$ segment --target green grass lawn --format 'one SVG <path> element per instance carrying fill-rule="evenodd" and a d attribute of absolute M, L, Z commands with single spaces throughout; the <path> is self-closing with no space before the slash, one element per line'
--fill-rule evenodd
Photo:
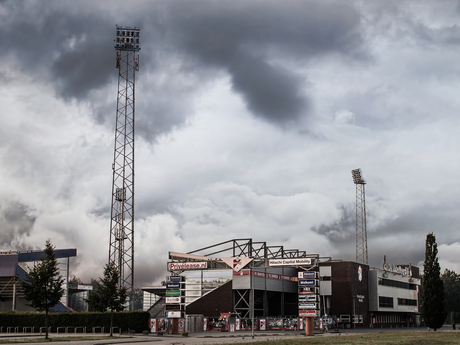
<path fill-rule="evenodd" d="M 451 331 L 433 332 L 434 331 L 426 332 L 419 331 L 417 332 L 387 332 L 363 334 L 343 335 L 345 334 L 329 336 L 317 335 L 300 339 L 280 339 L 269 341 L 254 342 L 250 344 L 263 345 L 287 345 L 316 344 L 321 345 L 326 344 L 359 345 L 366 345 L 370 344 L 375 345 L 393 344 L 402 345 L 417 345 L 421 344 L 426 345 L 460 344 L 460 332 Z"/>

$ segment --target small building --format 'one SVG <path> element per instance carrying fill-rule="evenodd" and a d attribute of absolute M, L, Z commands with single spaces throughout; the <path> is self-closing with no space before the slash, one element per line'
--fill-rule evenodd
<path fill-rule="evenodd" d="M 93 286 L 88 284 L 79 284 L 75 286 L 69 286 L 69 307 L 76 311 L 80 312 L 84 312 L 89 310 L 88 304 L 86 300 L 93 289 Z"/>
<path fill-rule="evenodd" d="M 10 251 L 0 252 L 0 312 L 11 311 L 34 311 L 35 309 L 30 307 L 25 299 L 21 285 L 18 280 L 24 280 L 29 269 L 29 264 L 39 261 L 45 255 L 44 251 Z M 70 257 L 74 257 L 78 254 L 76 249 L 54 249 L 55 256 L 58 261 L 60 273 L 64 280 L 63 288 L 65 292 L 61 300 L 56 306 L 52 308 L 52 311 L 69 311 L 68 291 L 69 271 L 69 263 Z"/>
<path fill-rule="evenodd" d="M 371 327 L 412 327 L 420 324 L 420 287 L 421 281 L 419 275 L 419 268 L 408 265 L 395 266 L 385 265 L 385 269 L 372 269 L 369 273 L 369 307 L 371 314 Z"/>

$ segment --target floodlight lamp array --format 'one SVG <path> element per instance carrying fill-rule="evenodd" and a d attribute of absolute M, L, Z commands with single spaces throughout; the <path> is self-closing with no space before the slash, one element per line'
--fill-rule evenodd
<path fill-rule="evenodd" d="M 355 184 L 364 184 L 366 183 L 364 179 L 362 177 L 361 169 L 355 169 L 351 171 L 353 172 L 352 173 L 353 181 Z"/>
<path fill-rule="evenodd" d="M 118 27 L 117 25 L 116 31 L 115 50 L 120 51 L 136 51 L 136 52 L 140 51 L 140 28 L 136 27 L 135 28 L 123 27 Z"/>

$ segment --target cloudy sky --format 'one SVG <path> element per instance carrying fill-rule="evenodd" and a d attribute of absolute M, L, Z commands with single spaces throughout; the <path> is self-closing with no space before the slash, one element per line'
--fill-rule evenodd
<path fill-rule="evenodd" d="M 2 250 L 43 248 L 47 237 L 59 248 L 78 248 L 71 273 L 86 281 L 100 276 L 108 255 L 117 81 L 113 44 L 116 24 L 141 27 L 140 71 L 136 75 L 136 166 L 135 285 L 139 287 L 164 281 L 168 251 L 186 252 L 234 238 L 247 238 L 343 260 L 355 259 L 355 189 L 350 170 L 361 167 L 365 179 L 369 261 L 371 266 L 380 267 L 385 254 L 389 263 L 423 265 L 425 236 L 431 231 L 436 235 L 441 266 L 460 272 L 460 211 L 460 118 L 460 1 L 412 0 L 344 1 L 340 0 L 142 1 L 36 1 L 0 0 L 0 241 Z"/>

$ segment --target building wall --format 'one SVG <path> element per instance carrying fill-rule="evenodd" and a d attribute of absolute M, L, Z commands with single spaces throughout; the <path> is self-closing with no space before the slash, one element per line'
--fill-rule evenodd
<path fill-rule="evenodd" d="M 368 279 L 369 266 L 353 262 L 348 262 L 339 261 L 335 262 L 326 262 L 319 265 L 321 266 L 330 267 L 331 276 L 330 278 L 332 294 L 330 297 L 330 302 L 329 315 L 334 315 L 338 317 L 344 316 L 345 321 L 347 316 L 353 324 L 357 327 L 368 327 L 370 323 Z M 322 269 L 321 272 L 327 272 L 328 269 Z M 323 273 L 322 279 L 326 278 L 325 273 Z"/>
<path fill-rule="evenodd" d="M 419 313 L 419 307 L 418 294 L 420 286 L 420 279 L 415 278 L 397 273 L 376 269 L 377 270 L 372 270 L 370 276 L 372 289 L 370 289 L 370 298 L 372 302 L 370 305 L 370 310 L 377 312 L 394 312 Z M 381 297 L 392 299 L 392 307 L 382 305 L 379 301 Z M 414 305 L 407 305 L 398 303 L 398 300 L 413 301 Z M 384 281 L 397 285 L 401 282 L 401 286 L 392 286 L 384 285 Z"/>
<path fill-rule="evenodd" d="M 206 294 L 199 299 L 191 303 L 186 306 L 186 314 L 200 314 L 209 317 L 213 318 L 220 317 L 220 313 L 227 313 L 233 311 L 232 288 L 232 282 L 230 281 L 216 289 Z"/>

